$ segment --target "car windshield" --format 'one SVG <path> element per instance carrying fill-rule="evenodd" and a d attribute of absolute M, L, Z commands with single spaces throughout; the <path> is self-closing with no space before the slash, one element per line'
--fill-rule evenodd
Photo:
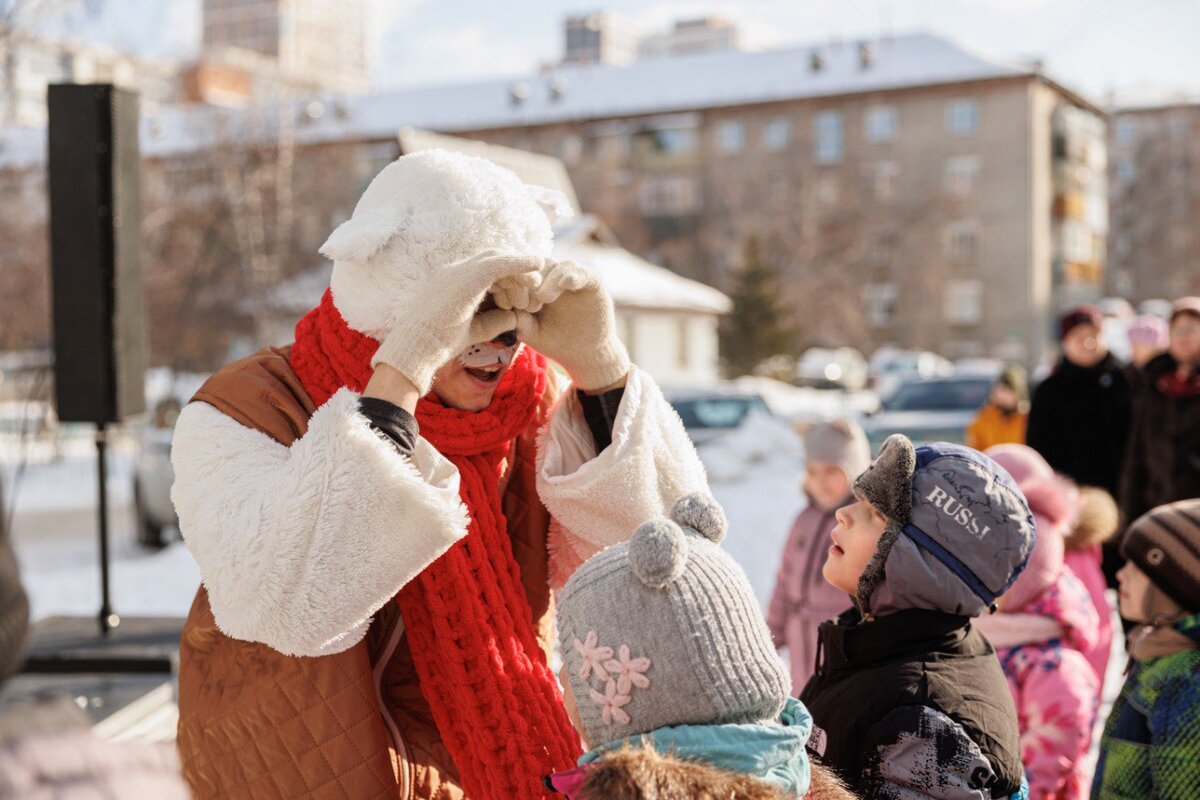
<path fill-rule="evenodd" d="M 686 428 L 733 428 L 739 426 L 750 411 L 768 411 L 764 401 L 758 397 L 732 397 L 709 397 L 674 401 L 672 405 L 681 418 Z"/>
<path fill-rule="evenodd" d="M 906 384 L 897 389 L 883 404 L 884 409 L 890 411 L 914 411 L 969 410 L 981 407 L 990 393 L 991 381 L 987 378 L 938 381 L 925 381 Z"/>

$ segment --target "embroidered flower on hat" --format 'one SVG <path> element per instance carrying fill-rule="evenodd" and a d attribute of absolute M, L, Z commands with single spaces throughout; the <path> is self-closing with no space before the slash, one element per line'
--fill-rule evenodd
<path fill-rule="evenodd" d="M 605 668 L 605 663 L 613 657 L 613 651 L 611 647 L 598 645 L 598 635 L 594 630 L 590 630 L 583 642 L 575 638 L 574 647 L 579 653 L 582 660 L 579 671 L 580 678 L 586 680 L 593 671 L 602 679 L 608 678 L 608 674 Z"/>
<path fill-rule="evenodd" d="M 651 665 L 650 659 L 645 657 L 631 658 L 630 647 L 626 644 L 621 644 L 618 653 L 618 658 L 606 661 L 603 665 L 608 672 L 616 675 L 618 691 L 623 694 L 629 694 L 633 686 L 641 688 L 649 688 L 651 682 L 644 674 Z"/>
<path fill-rule="evenodd" d="M 631 698 L 628 694 L 620 692 L 616 680 L 609 678 L 605 685 L 605 690 L 603 694 L 593 689 L 590 692 L 591 699 L 602 707 L 602 717 L 605 725 L 613 725 L 615 720 L 617 724 L 628 725 L 631 721 L 631 717 L 621 708 L 630 702 Z"/>

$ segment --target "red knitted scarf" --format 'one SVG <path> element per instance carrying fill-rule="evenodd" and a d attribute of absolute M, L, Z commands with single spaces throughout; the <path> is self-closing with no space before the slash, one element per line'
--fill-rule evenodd
<path fill-rule="evenodd" d="M 539 645 L 507 531 L 499 489 L 500 468 L 514 438 L 530 425 L 547 383 L 545 358 L 525 347 L 502 378 L 490 406 L 482 412 L 472 413 L 445 407 L 431 394 L 419 401 L 416 413 L 421 435 L 458 468 L 461 482 L 460 495 L 471 515 L 467 535 L 397 594 L 420 684 L 445 743 L 458 768 L 466 794 L 475 800 L 548 797 L 541 777 L 573 766 L 579 754 L 579 739 L 567 717 L 556 682 Z M 370 359 L 379 343 L 349 328 L 326 291 L 320 304 L 299 321 L 289 362 L 317 406 L 343 386 L 360 393 L 371 375 Z"/>

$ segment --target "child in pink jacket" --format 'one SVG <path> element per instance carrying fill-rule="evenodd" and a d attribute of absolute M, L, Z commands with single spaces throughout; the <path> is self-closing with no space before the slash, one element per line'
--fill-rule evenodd
<path fill-rule="evenodd" d="M 1084 655 L 1092 665 L 1099 679 L 1102 693 L 1113 640 L 1113 612 L 1106 595 L 1106 583 L 1102 568 L 1102 545 L 1114 536 L 1119 525 L 1119 511 L 1113 498 L 1103 489 L 1083 486 L 1079 491 L 1078 509 L 1073 528 L 1066 537 L 1065 564 L 1086 586 L 1099 618 L 1099 633 L 1095 647 L 1084 651 Z"/>
<path fill-rule="evenodd" d="M 980 618 L 976 624 L 995 646 L 1016 705 L 1021 736 L 1022 759 L 1029 780 L 1031 800 L 1082 800 L 1088 796 L 1091 777 L 1087 756 L 1100 699 L 1098 678 L 1084 653 L 1097 645 L 1099 619 L 1086 587 L 1064 564 L 1064 536 L 1074 523 L 1078 496 L 1072 483 L 1056 475 L 1042 457 L 1025 445 L 1000 445 L 986 452 L 1010 473 L 1027 498 L 1037 526 L 1037 542 L 1025 571 L 998 601 L 999 613 Z"/>
<path fill-rule="evenodd" d="M 834 512 L 853 501 L 850 484 L 871 462 L 869 444 L 861 426 L 846 420 L 817 423 L 804 436 L 806 471 L 803 489 L 808 499 L 807 507 L 797 516 L 784 548 L 775 588 L 768 610 L 768 624 L 776 648 L 787 647 L 790 660 L 793 692 L 798 694 L 812 676 L 816 655 L 817 633 L 819 623 L 837 616 L 851 606 L 850 598 L 823 579 L 822 570 L 831 541 L 830 532 L 836 524 Z"/>

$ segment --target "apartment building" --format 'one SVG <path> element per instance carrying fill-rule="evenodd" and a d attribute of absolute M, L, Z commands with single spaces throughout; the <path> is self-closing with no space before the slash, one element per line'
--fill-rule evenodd
<path fill-rule="evenodd" d="M 1195 225 L 1200 205 L 1200 101 L 1186 100 L 1152 105 L 1120 107 L 1113 112 L 1109 130 L 1111 230 L 1109 240 L 1110 290 L 1135 302 L 1200 294 L 1200 233 Z"/>

